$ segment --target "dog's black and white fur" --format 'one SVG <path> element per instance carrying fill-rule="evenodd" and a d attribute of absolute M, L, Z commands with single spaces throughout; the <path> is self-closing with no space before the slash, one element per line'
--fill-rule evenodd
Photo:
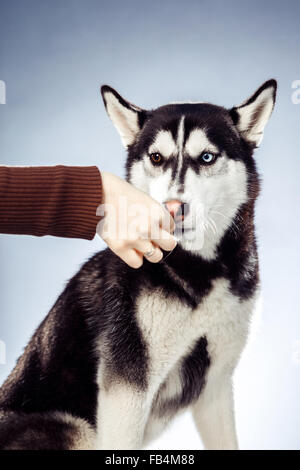
<path fill-rule="evenodd" d="M 148 112 L 127 102 L 114 90 L 107 86 L 101 88 L 107 112 L 117 128 L 128 151 L 127 180 L 162 203 L 173 198 L 189 204 L 190 210 L 184 220 L 185 231 L 174 251 L 159 264 L 146 262 L 137 270 L 129 267 L 108 249 L 94 255 L 70 281 L 44 321 L 40 325 L 0 391 L 0 449 L 139 449 L 159 435 L 174 416 L 190 406 L 198 429 L 206 449 L 237 449 L 237 441 L 234 418 L 232 376 L 247 339 L 249 323 L 258 293 L 259 276 L 254 227 L 254 204 L 260 187 L 253 152 L 259 144 L 275 103 L 276 81 L 270 80 L 260 87 L 252 97 L 239 106 L 229 110 L 207 103 L 170 104 Z M 200 209 L 202 224 L 198 233 L 192 225 L 192 215 Z M 154 164 L 150 157 L 154 153 L 160 153 L 160 164 Z M 213 156 L 209 165 L 203 157 L 206 153 Z"/>

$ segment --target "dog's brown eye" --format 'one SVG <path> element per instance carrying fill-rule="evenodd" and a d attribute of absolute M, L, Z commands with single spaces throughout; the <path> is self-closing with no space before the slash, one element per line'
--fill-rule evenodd
<path fill-rule="evenodd" d="M 153 164 L 157 165 L 162 163 L 162 156 L 158 153 L 152 153 L 151 155 L 150 153 L 150 158 Z"/>

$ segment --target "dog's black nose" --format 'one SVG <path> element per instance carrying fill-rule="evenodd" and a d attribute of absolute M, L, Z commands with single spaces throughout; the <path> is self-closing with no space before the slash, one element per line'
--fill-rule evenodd
<path fill-rule="evenodd" d="M 170 213 L 176 222 L 183 221 L 186 216 L 188 215 L 190 208 L 188 203 L 177 200 L 169 200 L 164 203 L 164 204 L 166 208 Z"/>

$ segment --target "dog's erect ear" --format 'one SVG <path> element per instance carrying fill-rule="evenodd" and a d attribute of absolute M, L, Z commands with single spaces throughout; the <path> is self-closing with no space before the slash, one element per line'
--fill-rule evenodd
<path fill-rule="evenodd" d="M 245 139 L 246 140 L 258 147 L 263 137 L 264 128 L 272 113 L 275 104 L 276 96 L 277 84 L 276 80 L 273 79 L 266 82 L 248 99 L 239 106 L 235 107 L 230 110 L 230 114 L 238 130 Z"/>
<path fill-rule="evenodd" d="M 101 87 L 101 92 L 107 113 L 120 134 L 123 144 L 127 147 L 133 144 L 146 119 L 146 111 L 132 104 L 125 100 L 112 88 L 106 85 Z"/>

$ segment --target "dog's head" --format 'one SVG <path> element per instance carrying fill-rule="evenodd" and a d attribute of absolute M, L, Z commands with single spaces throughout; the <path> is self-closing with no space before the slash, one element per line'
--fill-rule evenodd
<path fill-rule="evenodd" d="M 102 86 L 101 91 L 107 112 L 120 134 L 123 143 L 128 150 L 127 169 L 127 179 L 135 186 L 143 190 L 168 208 L 174 217 L 180 234 L 180 243 L 185 249 L 198 251 L 208 259 L 214 257 L 216 247 L 228 228 L 234 224 L 240 208 L 246 203 L 254 200 L 258 192 L 258 178 L 252 153 L 261 142 L 265 125 L 270 117 L 275 103 L 277 85 L 275 80 L 268 80 L 248 99 L 239 106 L 228 109 L 207 103 L 176 103 L 163 106 L 153 110 L 144 110 L 126 101 L 112 87 Z"/>

